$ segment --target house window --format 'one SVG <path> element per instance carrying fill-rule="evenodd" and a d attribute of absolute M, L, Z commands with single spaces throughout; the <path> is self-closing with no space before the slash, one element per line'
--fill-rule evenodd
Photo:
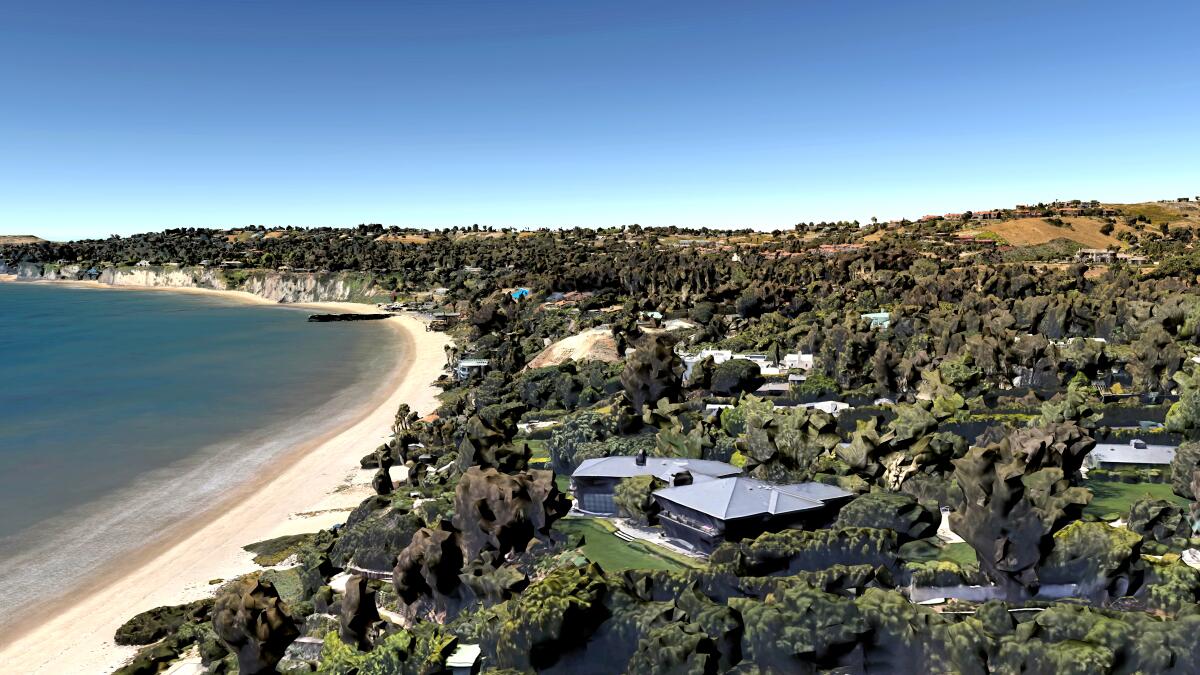
<path fill-rule="evenodd" d="M 617 511 L 612 494 L 592 493 L 584 493 L 579 495 L 580 501 L 580 508 L 587 512 L 596 513 L 614 513 Z"/>

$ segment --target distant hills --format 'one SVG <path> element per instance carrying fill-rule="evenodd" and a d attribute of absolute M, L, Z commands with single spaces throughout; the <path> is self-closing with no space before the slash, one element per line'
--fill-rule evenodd
<path fill-rule="evenodd" d="M 1160 231 L 1164 226 L 1170 229 L 1200 227 L 1200 197 L 1187 201 L 1161 201 L 1127 204 L 1105 203 L 1098 206 L 1110 215 L 1069 215 L 1054 205 L 1047 206 L 1045 214 L 1018 218 L 1006 213 L 1004 219 L 990 220 L 975 218 L 963 221 L 951 217 L 960 214 L 948 214 L 940 220 L 958 221 L 961 230 L 995 238 L 1006 244 L 1017 246 L 1033 246 L 1047 244 L 1056 240 L 1068 240 L 1089 248 L 1126 248 L 1129 242 L 1122 240 L 1121 235 L 1127 232 L 1134 235 L 1145 230 Z M 890 228 L 900 232 L 919 228 L 919 222 Z M 867 236 L 867 240 L 879 240 L 883 232 Z M 1064 203 L 1065 212 L 1078 211 Z M 1037 207 L 1023 207 L 1027 210 L 1038 210 Z"/>
<path fill-rule="evenodd" d="M 34 244 L 43 243 L 47 241 L 43 239 L 32 235 L 0 235 L 0 245 Z"/>

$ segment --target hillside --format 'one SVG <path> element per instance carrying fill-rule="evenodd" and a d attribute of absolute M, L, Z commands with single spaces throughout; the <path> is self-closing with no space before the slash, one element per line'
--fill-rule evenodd
<path fill-rule="evenodd" d="M 1078 217 L 1064 218 L 1063 222 L 1070 227 L 1059 227 L 1040 217 L 991 222 L 967 231 L 978 232 L 987 232 L 997 235 L 1010 245 L 1025 246 L 1044 244 L 1059 238 L 1072 240 L 1088 248 L 1106 248 L 1110 246 L 1123 247 L 1123 243 L 1111 235 L 1102 234 L 1100 230 L 1105 223 L 1103 219 L 1091 217 Z M 1119 224 L 1113 234 L 1127 228 Z"/>
<path fill-rule="evenodd" d="M 531 360 L 527 367 L 531 369 L 557 365 L 573 360 L 580 361 L 594 361 L 615 362 L 620 360 L 610 328 L 601 327 L 590 329 L 558 341 L 552 344 Z"/>
<path fill-rule="evenodd" d="M 1117 204 L 1105 205 L 1120 211 L 1127 217 L 1145 216 L 1153 226 L 1165 223 L 1174 226 L 1184 225 L 1193 226 L 1200 225 L 1200 200 L 1185 202 L 1174 202 L 1162 201 L 1131 204 Z"/>
<path fill-rule="evenodd" d="M 0 245 L 10 245 L 33 244 L 43 243 L 47 241 L 32 235 L 0 235 Z"/>
<path fill-rule="evenodd" d="M 1160 201 L 1124 204 L 1120 203 L 1093 203 L 1091 208 L 1096 212 L 1105 211 L 1105 215 L 1067 215 L 1054 205 L 1046 206 L 1042 216 L 1012 218 L 1013 211 L 1006 211 L 1006 220 L 971 220 L 964 223 L 950 218 L 934 220 L 934 227 L 944 235 L 948 224 L 953 231 L 993 237 L 1013 246 L 1022 247 L 1046 245 L 1056 240 L 1067 240 L 1087 248 L 1109 248 L 1128 249 L 1131 243 L 1142 243 L 1148 234 L 1152 240 L 1157 237 L 1164 226 L 1172 230 L 1194 228 L 1200 228 L 1200 197 L 1195 201 Z M 864 242 L 881 242 L 888 233 L 929 233 L 930 222 L 923 221 L 898 225 L 893 222 L 886 230 L 877 230 L 862 238 Z M 1102 231 L 1107 225 L 1112 229 L 1107 235 Z"/>

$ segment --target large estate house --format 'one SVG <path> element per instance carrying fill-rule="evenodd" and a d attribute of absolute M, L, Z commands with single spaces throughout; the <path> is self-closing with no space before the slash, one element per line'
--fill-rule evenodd
<path fill-rule="evenodd" d="M 741 476 L 661 489 L 653 495 L 660 508 L 659 522 L 668 536 L 700 552 L 709 553 L 723 542 L 753 538 L 765 532 L 818 526 L 829 520 L 838 508 L 854 497 L 851 493 L 834 486 L 813 482 L 785 485 L 776 485 Z"/>
<path fill-rule="evenodd" d="M 614 456 L 584 460 L 571 475 L 571 487 L 579 509 L 585 512 L 597 515 L 614 515 L 618 512 L 613 498 L 618 483 L 623 479 L 646 475 L 654 476 L 670 485 L 696 484 L 739 475 L 742 471 L 729 463 L 707 460 L 654 457 L 648 457 L 643 453 L 636 456 Z"/>
<path fill-rule="evenodd" d="M 770 531 L 821 526 L 831 519 L 842 505 L 854 497 L 851 493 L 834 486 L 814 482 L 778 485 L 742 476 L 740 468 L 720 461 L 655 457 L 638 456 L 614 456 L 584 460 L 571 476 L 571 488 L 579 510 L 592 515 L 611 516 L 618 512 L 613 496 L 620 481 L 639 476 L 654 476 L 669 486 L 652 493 L 660 509 L 659 522 L 668 537 L 697 552 L 709 553 L 724 541 L 738 541 Z"/>

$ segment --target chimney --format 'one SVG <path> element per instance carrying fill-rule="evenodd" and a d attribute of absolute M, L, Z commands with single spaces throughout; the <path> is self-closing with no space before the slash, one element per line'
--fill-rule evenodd
<path fill-rule="evenodd" d="M 635 458 L 635 462 L 637 466 L 646 466 L 647 455 L 644 449 L 639 451 Z"/>
<path fill-rule="evenodd" d="M 693 476 L 690 471 L 684 470 L 674 475 L 672 482 L 673 486 L 681 486 L 693 484 L 694 480 Z"/>

